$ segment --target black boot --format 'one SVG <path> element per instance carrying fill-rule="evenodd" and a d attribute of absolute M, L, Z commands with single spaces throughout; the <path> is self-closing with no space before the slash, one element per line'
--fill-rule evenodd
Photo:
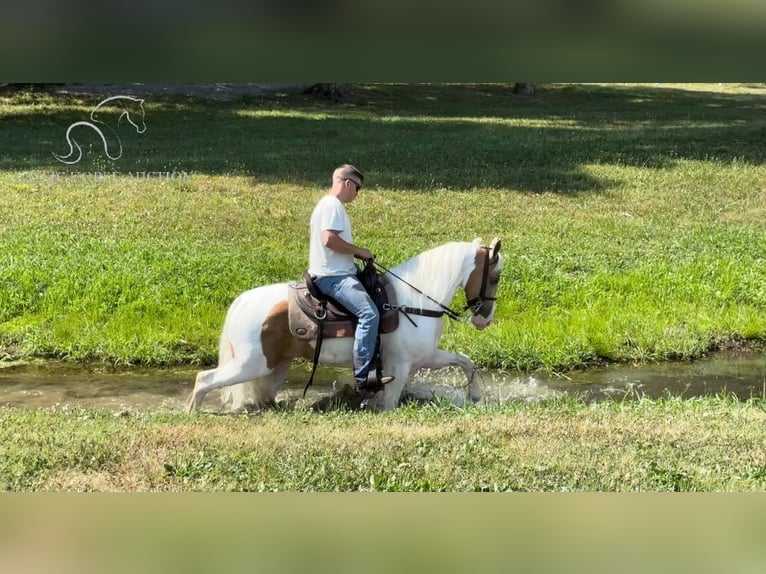
<path fill-rule="evenodd" d="M 382 376 L 376 370 L 371 370 L 367 377 L 366 381 L 362 384 L 357 381 L 356 389 L 360 392 L 369 392 L 376 393 L 383 390 L 385 385 L 393 381 L 396 378 L 392 376 Z"/>

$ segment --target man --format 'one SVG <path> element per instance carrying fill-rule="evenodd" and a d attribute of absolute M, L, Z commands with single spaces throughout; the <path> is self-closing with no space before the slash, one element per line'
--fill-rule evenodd
<path fill-rule="evenodd" d="M 354 374 L 357 391 L 377 391 L 394 378 L 389 376 L 378 379 L 375 362 L 375 352 L 378 335 L 379 315 L 377 308 L 356 276 L 358 270 L 354 261 L 355 257 L 365 261 L 373 259 L 373 254 L 367 249 L 356 246 L 353 242 L 350 222 L 344 204 L 354 201 L 365 177 L 354 167 L 347 164 L 339 167 L 333 172 L 332 186 L 328 192 L 318 203 L 311 216 L 310 237 L 309 272 L 315 278 L 314 283 L 321 292 L 334 299 L 357 317 L 353 355 Z"/>

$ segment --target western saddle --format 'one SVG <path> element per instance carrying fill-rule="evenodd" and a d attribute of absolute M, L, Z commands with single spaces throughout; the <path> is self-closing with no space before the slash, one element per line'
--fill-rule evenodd
<path fill-rule="evenodd" d="M 314 278 L 308 272 L 304 272 L 304 283 L 290 282 L 288 292 L 288 312 L 290 333 L 296 338 L 309 340 L 316 339 L 312 372 L 304 391 L 304 397 L 308 387 L 312 384 L 323 340 L 327 338 L 353 337 L 355 333 L 357 318 L 334 299 L 322 293 L 315 285 Z M 368 262 L 364 269 L 358 271 L 357 276 L 377 307 L 380 314 L 379 328 L 374 361 L 377 380 L 382 380 L 382 368 L 380 356 L 380 334 L 393 332 L 399 326 L 399 312 L 393 287 L 385 274 L 377 272 L 372 262 Z"/>

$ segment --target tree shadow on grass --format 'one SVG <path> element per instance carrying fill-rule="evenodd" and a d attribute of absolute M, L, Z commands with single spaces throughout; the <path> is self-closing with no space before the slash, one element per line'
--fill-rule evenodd
<path fill-rule="evenodd" d="M 766 153 L 762 143 L 766 137 L 766 100 L 763 96 L 645 87 L 568 86 L 544 88 L 534 97 L 516 96 L 509 85 L 359 85 L 346 103 L 334 105 L 294 93 L 279 97 L 250 97 L 231 102 L 216 102 L 181 96 L 146 96 L 146 132 L 139 134 L 124 122 L 117 129 L 124 154 L 115 162 L 105 158 L 99 138 L 87 130 L 78 137 L 85 153 L 81 162 L 73 166 L 61 165 L 52 154 L 66 152 L 66 127 L 85 118 L 100 98 L 33 94 L 3 104 L 0 146 L 0 170 L 42 170 L 71 173 L 100 171 L 121 173 L 174 172 L 248 176 L 259 182 L 327 187 L 332 169 L 340 163 L 352 162 L 368 175 L 367 185 L 408 192 L 449 190 L 506 189 L 529 193 L 551 192 L 568 195 L 599 193 L 622 182 L 593 166 L 624 166 L 666 170 L 682 160 L 763 164 Z"/>

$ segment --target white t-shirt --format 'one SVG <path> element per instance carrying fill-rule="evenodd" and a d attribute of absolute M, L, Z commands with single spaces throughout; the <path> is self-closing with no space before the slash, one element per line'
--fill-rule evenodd
<path fill-rule="evenodd" d="M 357 271 L 352 254 L 338 253 L 324 246 L 322 242 L 322 232 L 328 230 L 338 231 L 340 237 L 349 243 L 353 243 L 350 221 L 342 201 L 331 195 L 325 195 L 317 204 L 311 216 L 310 231 L 309 273 L 320 277 L 353 274 Z"/>

